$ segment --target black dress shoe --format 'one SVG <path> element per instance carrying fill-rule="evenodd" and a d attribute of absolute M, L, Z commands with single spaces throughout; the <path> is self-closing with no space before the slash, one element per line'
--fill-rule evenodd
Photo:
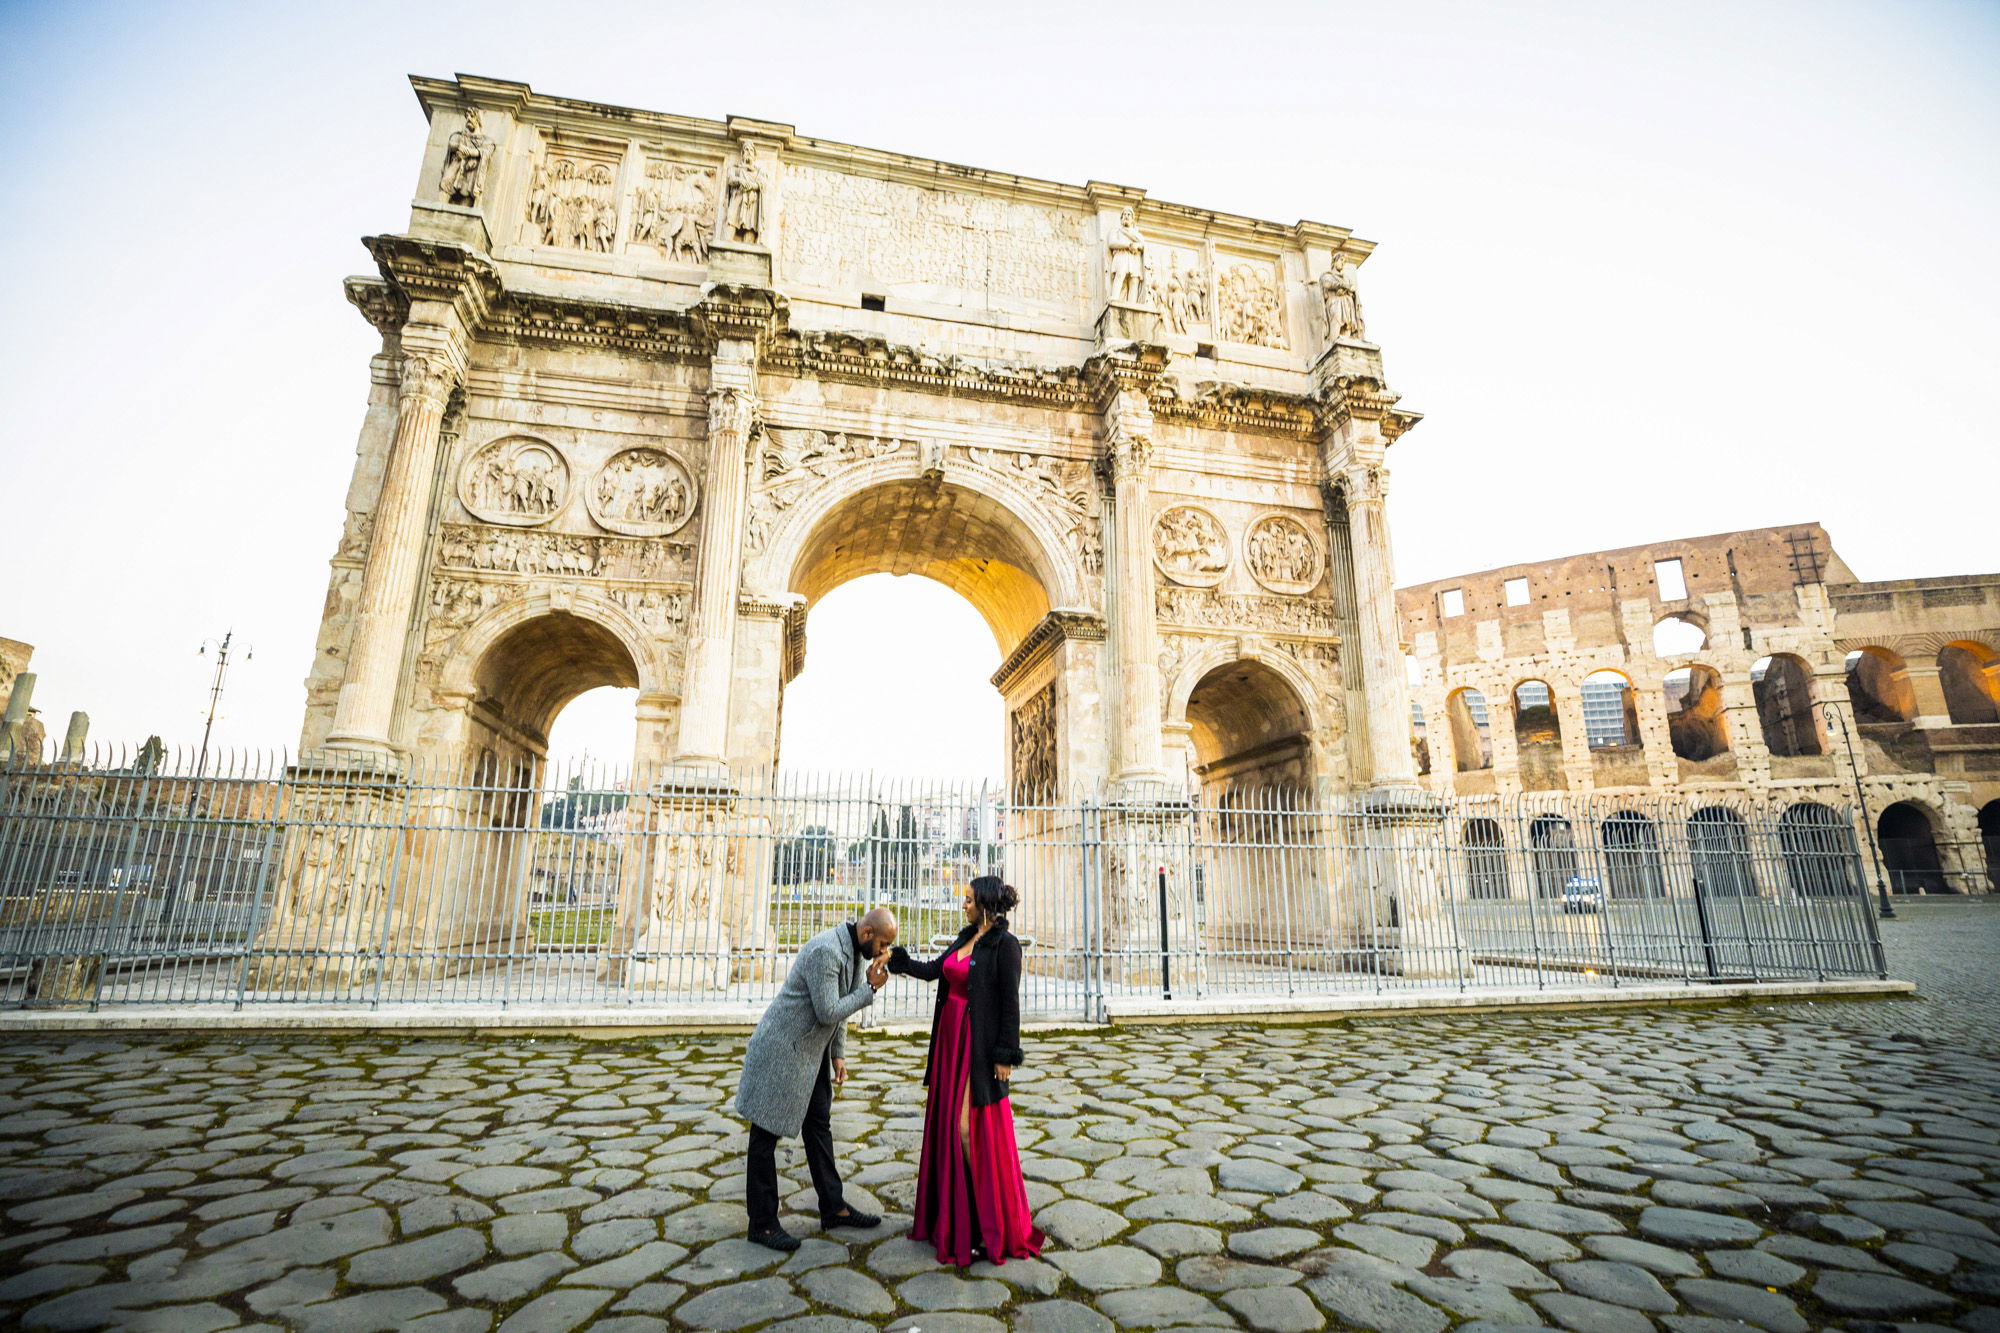
<path fill-rule="evenodd" d="M 801 1245 L 800 1239 L 791 1235 L 780 1226 L 775 1226 L 767 1231 L 752 1231 L 747 1238 L 753 1243 L 783 1253 L 798 1251 Z"/>
<path fill-rule="evenodd" d="M 878 1226 L 882 1220 L 879 1216 L 865 1213 L 848 1206 L 838 1214 L 832 1215 L 822 1214 L 821 1220 L 823 1229 L 840 1228 L 870 1229 Z"/>

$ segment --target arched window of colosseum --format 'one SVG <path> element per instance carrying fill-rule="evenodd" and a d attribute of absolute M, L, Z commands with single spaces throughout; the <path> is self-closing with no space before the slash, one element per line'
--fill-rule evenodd
<path fill-rule="evenodd" d="M 1518 745 L 1560 745 L 1560 722 L 1554 707 L 1553 693 L 1547 683 L 1537 680 L 1530 680 L 1519 683 L 1514 690 L 1515 734 Z"/>
<path fill-rule="evenodd" d="M 1735 811 L 1723 807 L 1711 806 L 1695 811 L 1687 825 L 1692 876 L 1697 891 L 1712 896 L 1749 897 L 1758 895 L 1746 823 Z"/>
<path fill-rule="evenodd" d="M 1779 820 L 1779 842 L 1789 886 L 1799 896 L 1840 896 L 1861 890 L 1854 878 L 1856 846 L 1852 827 L 1832 808 L 1813 802 L 1798 802 L 1786 808 Z"/>
<path fill-rule="evenodd" d="M 2000 800 L 1993 800 L 1982 806 L 1978 813 L 1977 822 L 1983 846 L 1988 887 L 1986 891 L 1990 893 L 2000 893 Z"/>
<path fill-rule="evenodd" d="M 1892 891 L 1900 893 L 1948 893 L 1954 891 L 1942 871 L 1932 820 L 1925 810 L 1912 802 L 1897 802 L 1883 811 L 1877 826 L 1878 841 Z"/>
<path fill-rule="evenodd" d="M 1452 693 L 1447 702 L 1448 722 L 1456 772 L 1466 772 L 1483 770 L 1492 768 L 1488 710 L 1482 692 L 1471 688 L 1463 688 Z"/>
<path fill-rule="evenodd" d="M 1700 652 L 1708 645 L 1707 629 L 1693 619 L 1682 616 L 1669 616 L 1658 622 L 1653 629 L 1654 653 L 1661 658 L 1673 658 Z"/>
<path fill-rule="evenodd" d="M 1850 652 L 1845 659 L 1846 683 L 1857 723 L 1907 723 L 1915 718 L 1915 701 L 1905 662 L 1899 655 L 1885 648 L 1871 646 Z"/>
<path fill-rule="evenodd" d="M 1938 655 L 1939 677 L 1951 721 L 1961 725 L 1976 725 L 2000 722 L 2000 654 L 1986 644 L 1970 641 L 1960 641 L 1946 646 Z"/>
<path fill-rule="evenodd" d="M 1775 654 L 1759 659 L 1752 667 L 1751 678 L 1766 747 L 1775 758 L 1824 754 L 1811 694 L 1811 673 L 1801 658 L 1788 654 Z"/>
<path fill-rule="evenodd" d="M 1413 699 L 1411 705 L 1412 737 L 1412 752 L 1419 776 L 1429 776 L 1431 769 L 1430 752 L 1425 715 L 1420 704 Z"/>
<path fill-rule="evenodd" d="M 1505 843 L 1500 823 L 1493 818 L 1477 817 L 1465 820 L 1463 834 L 1466 857 L 1467 897 L 1480 900 L 1503 899 L 1511 897 Z"/>
<path fill-rule="evenodd" d="M 1585 677 L 1581 690 L 1587 741 L 1591 749 L 1637 746 L 1641 743 L 1634 695 L 1630 680 L 1622 672 L 1603 668 Z"/>
<path fill-rule="evenodd" d="M 1571 877 L 1581 873 L 1571 825 L 1566 819 L 1553 815 L 1540 815 L 1529 825 L 1530 857 L 1538 898 L 1561 900 Z"/>
<path fill-rule="evenodd" d="M 1608 897 L 1628 899 L 1664 897 L 1666 890 L 1657 828 L 1651 819 L 1637 811 L 1623 810 L 1605 819 L 1600 828 L 1607 881 L 1606 888 Z"/>
<path fill-rule="evenodd" d="M 1691 666 L 1671 672 L 1663 680 L 1670 738 L 1674 754 L 1680 759 L 1695 763 L 1704 762 L 1726 753 L 1730 747 L 1720 677 L 1714 670 L 1705 666 Z"/>

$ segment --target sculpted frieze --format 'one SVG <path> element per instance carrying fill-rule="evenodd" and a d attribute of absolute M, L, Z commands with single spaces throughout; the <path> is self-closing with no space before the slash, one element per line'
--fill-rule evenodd
<path fill-rule="evenodd" d="M 684 592 L 652 589 L 615 588 L 606 593 L 610 600 L 618 604 L 642 627 L 660 634 L 676 634 L 685 628 L 690 601 L 689 595 Z"/>
<path fill-rule="evenodd" d="M 570 468 L 560 449 L 548 442 L 532 436 L 510 436 L 487 444 L 475 452 L 460 471 L 459 496 L 466 509 L 482 521 L 513 526 L 537 526 L 551 520 L 567 501 L 570 488 Z"/>
<path fill-rule="evenodd" d="M 438 562 L 442 567 L 526 576 L 547 575 L 655 582 L 681 580 L 691 563 L 694 549 L 686 543 L 577 535 L 463 524 L 446 524 L 441 528 Z"/>
<path fill-rule="evenodd" d="M 745 541 L 748 552 L 762 552 L 781 513 L 795 503 L 810 485 L 855 465 L 923 447 L 917 440 L 837 431 L 767 427 L 761 432 L 762 446 L 750 501 Z"/>
<path fill-rule="evenodd" d="M 1156 589 L 1156 613 L 1159 623 L 1185 627 L 1261 630 L 1279 634 L 1330 636 L 1338 631 L 1332 603 L 1301 598 L 1219 593 L 1208 589 L 1163 587 Z"/>
<path fill-rule="evenodd" d="M 908 283 L 1076 307 L 1085 302 L 1088 258 L 1082 217 L 1030 203 L 965 191 L 933 188 L 796 165 L 786 171 L 783 208 L 786 221 L 777 240 L 779 265 L 784 275 L 823 287 L 862 288 L 867 283 Z"/>
<path fill-rule="evenodd" d="M 1274 267 L 1263 263 L 1239 262 L 1220 273 L 1217 280 L 1218 336 L 1228 341 L 1278 349 L 1289 347 L 1285 332 L 1281 287 Z"/>
<path fill-rule="evenodd" d="M 1304 524 L 1290 515 L 1270 514 L 1256 520 L 1245 535 L 1246 565 L 1258 582 L 1270 591 L 1287 594 L 1301 594 L 1309 591 L 1320 582 L 1323 560 L 1319 545 Z"/>
<path fill-rule="evenodd" d="M 1228 536 L 1221 521 L 1208 511 L 1197 506 L 1182 504 L 1165 509 L 1155 521 L 1153 536 L 1155 566 L 1171 581 L 1190 587 L 1212 587 L 1222 580 L 1231 563 Z"/>
<path fill-rule="evenodd" d="M 642 446 L 624 449 L 613 455 L 601 468 L 585 494 L 592 517 L 609 531 L 638 536 L 665 536 L 678 530 L 692 517 L 697 503 L 696 484 L 686 465 L 663 449 Z"/>
<path fill-rule="evenodd" d="M 1086 462 L 1025 452 L 969 447 L 964 452 L 973 465 L 1015 481 L 1042 494 L 1062 517 L 1065 536 L 1083 567 L 1092 574 L 1102 569 L 1103 543 L 1100 491 L 1093 466 Z"/>
<path fill-rule="evenodd" d="M 1012 798 L 1018 803 L 1046 800 L 1055 792 L 1059 774 L 1055 685 L 1050 683 L 1028 699 L 1011 714 Z"/>
<path fill-rule="evenodd" d="M 1148 284 L 1154 301 L 1169 329 L 1174 333 L 1187 335 L 1207 330 L 1212 324 L 1210 277 L 1205 260 L 1199 253 L 1168 246 L 1151 246 L 1149 250 Z"/>
<path fill-rule="evenodd" d="M 348 511 L 334 559 L 359 562 L 365 557 L 372 534 L 374 516 L 372 512 L 360 512 Z"/>
<path fill-rule="evenodd" d="M 566 151 L 560 154 L 552 152 L 533 168 L 526 206 L 525 237 L 532 244 L 609 254 L 615 248 L 617 203 L 614 194 L 616 171 L 612 161 L 592 159 L 581 152 Z"/>
<path fill-rule="evenodd" d="M 680 263 L 698 265 L 706 263 L 710 236 L 715 226 L 716 191 L 714 170 L 658 159 L 647 162 L 644 181 L 632 192 L 630 239 L 633 245 L 650 247 L 666 259 Z"/>

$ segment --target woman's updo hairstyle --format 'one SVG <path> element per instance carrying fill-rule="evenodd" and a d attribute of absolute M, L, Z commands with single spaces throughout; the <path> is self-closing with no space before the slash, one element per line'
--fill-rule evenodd
<path fill-rule="evenodd" d="M 1016 890 L 998 877 L 989 875 L 972 878 L 970 885 L 975 904 L 982 914 L 998 928 L 1005 929 L 1007 924 L 1005 914 L 1019 902 Z"/>

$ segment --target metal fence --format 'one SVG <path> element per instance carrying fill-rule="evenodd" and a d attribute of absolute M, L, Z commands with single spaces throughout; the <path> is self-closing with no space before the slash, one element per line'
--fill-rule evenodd
<path fill-rule="evenodd" d="M 0 768 L 0 1002 L 13 1005 L 282 1004 L 711 1005 L 761 1001 L 776 991 L 799 944 L 875 903 L 894 907 L 913 952 L 939 948 L 961 923 L 961 894 L 974 874 L 1000 873 L 1022 893 L 1011 924 L 1024 941 L 1023 1012 L 1094 1019 L 1120 1003 L 1615 984 L 1882 976 L 1882 957 L 1849 811 L 1824 805 L 1538 795 L 1508 799 L 1236 788 L 1028 797 L 990 784 L 771 773 L 717 785 L 679 775 L 586 768 L 508 778 L 453 772 L 295 766 L 274 755 L 234 755 L 187 766 L 155 753 L 133 760 Z M 927 1015 L 926 988 L 893 981 L 871 1012 L 877 1018 Z"/>

